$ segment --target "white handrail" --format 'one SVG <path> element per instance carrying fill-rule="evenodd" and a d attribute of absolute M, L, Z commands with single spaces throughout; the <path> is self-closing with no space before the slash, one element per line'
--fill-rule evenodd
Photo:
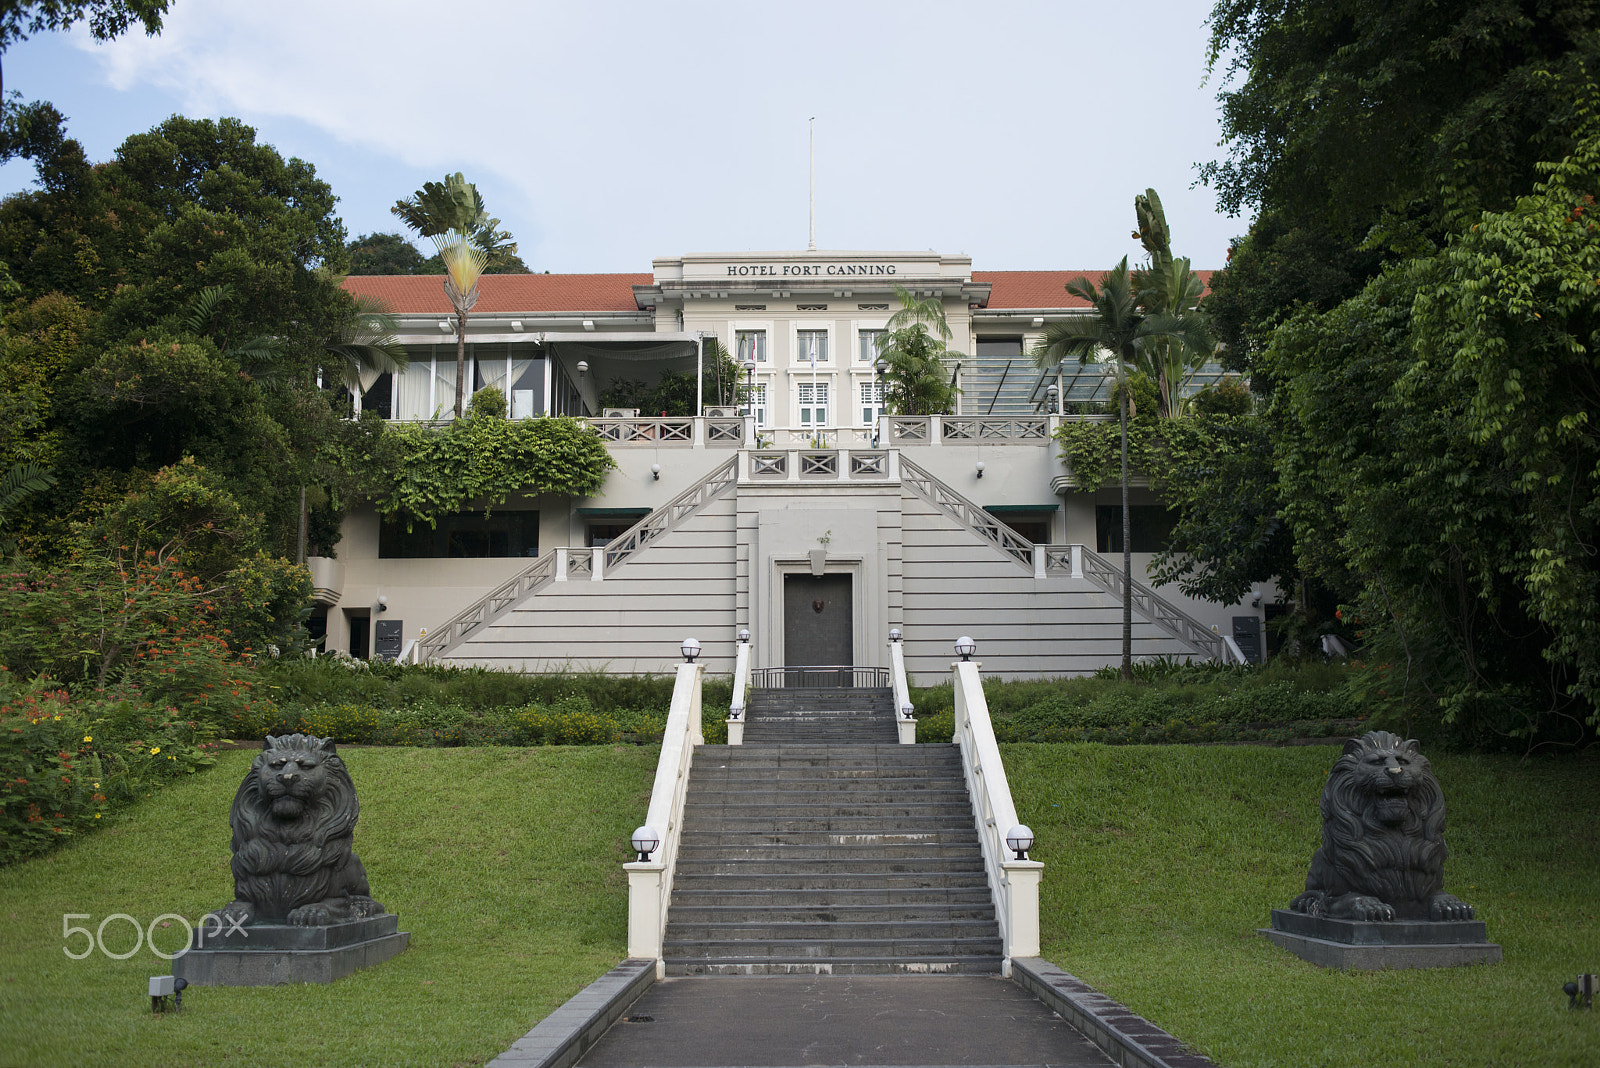
<path fill-rule="evenodd" d="M 964 774 L 972 803 L 986 870 L 998 917 L 1003 946 L 1002 974 L 1009 976 L 1012 958 L 1040 955 L 1038 893 L 1043 865 L 1037 861 L 1009 859 L 1005 838 L 1018 821 L 983 691 L 977 662 L 963 661 L 953 664 L 955 740 L 960 748 Z"/>
<path fill-rule="evenodd" d="M 659 845 L 648 861 L 624 863 L 629 882 L 628 956 L 656 960 L 657 978 L 664 978 L 662 943 L 682 826 L 684 804 L 695 747 L 704 743 L 701 724 L 703 667 L 695 662 L 679 665 L 645 824 L 659 836 Z"/>
<path fill-rule="evenodd" d="M 742 737 L 747 720 L 746 711 L 746 697 L 750 680 L 750 642 L 741 639 L 736 645 L 736 661 L 729 715 L 727 721 L 728 745 L 742 745 Z"/>
<path fill-rule="evenodd" d="M 914 714 L 914 707 L 910 698 L 904 663 L 903 642 L 891 640 L 889 644 L 891 661 L 890 672 L 893 689 L 894 709 L 893 715 L 897 725 L 899 744 L 916 744 L 916 720 Z"/>

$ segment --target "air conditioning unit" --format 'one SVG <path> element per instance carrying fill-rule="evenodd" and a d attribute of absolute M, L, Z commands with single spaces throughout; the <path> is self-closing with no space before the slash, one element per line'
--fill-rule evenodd
<path fill-rule="evenodd" d="M 610 419 L 634 419 L 639 417 L 639 409 L 635 408 L 605 408 L 603 411 L 603 418 Z"/>
<path fill-rule="evenodd" d="M 704 415 L 709 418 L 734 418 L 739 416 L 741 410 L 736 406 L 706 406 L 704 409 Z"/>

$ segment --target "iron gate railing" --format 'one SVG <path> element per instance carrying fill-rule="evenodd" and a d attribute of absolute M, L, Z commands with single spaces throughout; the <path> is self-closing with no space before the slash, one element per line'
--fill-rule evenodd
<path fill-rule="evenodd" d="M 891 686 L 890 670 L 886 667 L 867 667 L 844 665 L 812 665 L 804 666 L 773 667 L 752 669 L 750 675 L 752 689 L 853 688 L 887 688 Z"/>

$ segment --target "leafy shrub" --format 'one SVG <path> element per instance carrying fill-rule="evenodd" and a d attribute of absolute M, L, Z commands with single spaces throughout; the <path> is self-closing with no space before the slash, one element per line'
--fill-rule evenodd
<path fill-rule="evenodd" d="M 0 668 L 0 865 L 45 851 L 77 831 L 95 824 L 151 787 L 213 763 L 211 734 L 203 722 L 181 719 L 170 710 L 152 709 L 135 695 L 94 693 L 80 699 L 47 679 L 19 682 Z"/>

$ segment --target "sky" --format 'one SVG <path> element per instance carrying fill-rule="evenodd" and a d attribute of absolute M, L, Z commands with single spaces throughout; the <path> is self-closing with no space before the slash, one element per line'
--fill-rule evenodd
<path fill-rule="evenodd" d="M 1166 209 L 1175 251 L 1200 268 L 1223 267 L 1228 245 L 1249 223 L 1217 213 L 1215 193 L 1197 185 L 1196 164 L 1222 157 L 1216 98 L 1221 75 L 1205 76 L 1207 2 L 1149 0 L 1144 4 L 824 0 L 795 3 L 457 0 L 449 5 L 398 0 L 173 0 L 162 34 L 95 43 L 82 28 L 14 44 L 3 56 L 4 89 L 55 103 L 92 160 L 111 159 L 121 141 L 174 115 L 241 118 L 284 155 L 307 159 L 333 188 L 349 235 L 404 229 L 388 208 L 429 181 L 460 170 L 474 183 L 534 271 L 649 272 L 652 259 L 692 252 L 806 249 L 809 240 L 808 149 L 813 117 L 816 248 L 969 253 L 977 270 L 1104 269 L 1142 252 L 1132 236 L 1134 195 L 1155 187 Z M 0 165 L 0 196 L 33 187 L 30 163 Z"/>

